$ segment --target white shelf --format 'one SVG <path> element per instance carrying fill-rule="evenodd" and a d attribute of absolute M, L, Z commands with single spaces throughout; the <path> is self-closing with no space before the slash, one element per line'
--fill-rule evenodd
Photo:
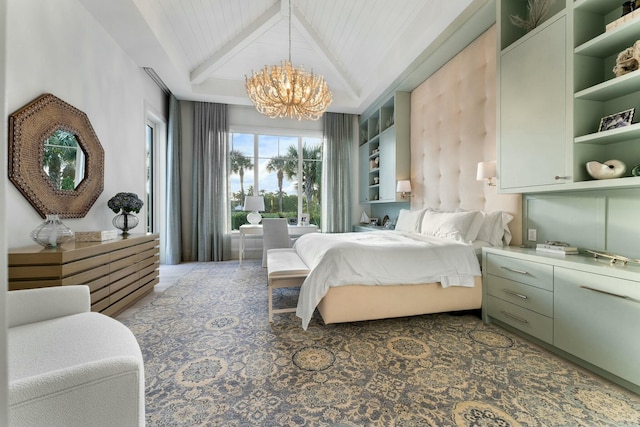
<path fill-rule="evenodd" d="M 575 138 L 574 142 L 577 144 L 610 144 L 627 141 L 640 138 L 640 123 L 636 123 L 628 126 L 595 133 L 582 136 Z"/>
<path fill-rule="evenodd" d="M 613 52 L 618 52 L 632 46 L 637 39 L 640 32 L 640 16 L 617 27 L 610 31 L 604 33 L 575 48 L 574 54 L 603 58 L 611 56 Z"/>
<path fill-rule="evenodd" d="M 636 71 L 611 79 L 599 84 L 580 91 L 574 94 L 575 99 L 580 99 L 598 101 L 606 101 L 623 96 L 636 91 L 640 90 L 640 70 L 636 70 Z"/>

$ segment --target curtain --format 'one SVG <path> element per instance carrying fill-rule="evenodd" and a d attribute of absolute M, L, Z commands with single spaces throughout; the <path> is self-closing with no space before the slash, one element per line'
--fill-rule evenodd
<path fill-rule="evenodd" d="M 353 136 L 354 128 L 354 116 L 349 114 L 325 113 L 324 117 L 323 134 L 325 143 L 323 159 L 323 202 L 322 230 L 329 233 L 346 232 L 351 231 L 351 153 L 354 142 Z"/>
<path fill-rule="evenodd" d="M 192 191 L 192 244 L 191 253 L 194 261 L 223 261 L 224 236 L 226 225 L 227 188 L 226 184 L 228 169 L 228 122 L 226 105 L 201 102 L 195 102 L 194 108 Z"/>
<path fill-rule="evenodd" d="M 166 212 L 165 249 L 165 263 L 171 265 L 180 263 L 182 260 L 181 207 L 180 174 L 182 136 L 180 109 L 179 103 L 175 96 L 171 93 L 169 103 L 169 116 L 167 146 L 167 155 Z"/>

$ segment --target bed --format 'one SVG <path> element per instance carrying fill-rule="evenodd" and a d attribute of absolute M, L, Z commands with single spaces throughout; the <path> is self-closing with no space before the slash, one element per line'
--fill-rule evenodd
<path fill-rule="evenodd" d="M 302 261 L 309 267 L 310 272 L 301 288 L 296 314 L 302 319 L 302 325 L 305 330 L 316 308 L 326 324 L 397 317 L 439 312 L 480 309 L 482 301 L 482 287 L 478 249 L 483 246 L 500 245 L 511 239 L 507 225 L 513 217 L 507 213 L 501 212 L 490 214 L 478 211 L 441 212 L 429 209 L 401 210 L 395 230 L 376 231 L 367 233 L 309 234 L 298 239 L 294 247 Z"/>

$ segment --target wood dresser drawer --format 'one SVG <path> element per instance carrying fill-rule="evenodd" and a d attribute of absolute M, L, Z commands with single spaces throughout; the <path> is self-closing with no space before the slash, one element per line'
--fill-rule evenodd
<path fill-rule="evenodd" d="M 487 273 L 496 276 L 548 290 L 553 292 L 553 266 L 520 259 L 493 254 L 489 253 L 487 256 L 486 264 L 487 268 Z"/>
<path fill-rule="evenodd" d="M 488 315 L 530 335 L 550 344 L 553 344 L 553 319 L 522 307 L 489 295 L 486 302 L 486 307 Z"/>
<path fill-rule="evenodd" d="M 499 277 L 490 275 L 486 275 L 486 279 L 487 293 L 493 296 L 543 315 L 547 317 L 553 317 L 553 292 Z"/>
<path fill-rule="evenodd" d="M 103 242 L 77 242 L 73 241 L 63 244 L 59 249 L 44 249 L 40 246 L 11 249 L 9 253 L 9 290 L 13 290 L 53 286 L 78 285 L 88 285 L 91 293 L 91 310 L 114 316 L 150 291 L 158 281 L 159 251 L 157 234 L 132 234 L 124 237 L 120 236 L 116 239 Z"/>

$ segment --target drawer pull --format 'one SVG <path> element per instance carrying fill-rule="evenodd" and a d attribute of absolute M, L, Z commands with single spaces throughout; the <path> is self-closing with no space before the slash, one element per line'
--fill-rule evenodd
<path fill-rule="evenodd" d="M 636 302 L 640 302 L 640 301 L 625 295 L 622 295 L 602 290 L 586 286 L 580 286 L 580 288 L 607 295 L 619 298 Z"/>
<path fill-rule="evenodd" d="M 502 309 L 501 313 L 506 316 L 511 318 L 524 324 L 530 323 L 527 320 L 520 317 L 512 314 L 503 310 Z"/>
<path fill-rule="evenodd" d="M 509 267 L 501 266 L 501 268 L 511 272 L 519 273 L 520 274 L 529 275 L 530 273 L 526 271 L 522 270 L 514 269 Z"/>
<path fill-rule="evenodd" d="M 506 289 L 502 289 L 503 292 L 508 294 L 514 296 L 518 297 L 522 299 L 528 299 L 528 296 Z"/>
<path fill-rule="evenodd" d="M 556 180 L 567 180 L 571 177 L 569 176 L 559 176 L 557 175 L 553 178 Z"/>

